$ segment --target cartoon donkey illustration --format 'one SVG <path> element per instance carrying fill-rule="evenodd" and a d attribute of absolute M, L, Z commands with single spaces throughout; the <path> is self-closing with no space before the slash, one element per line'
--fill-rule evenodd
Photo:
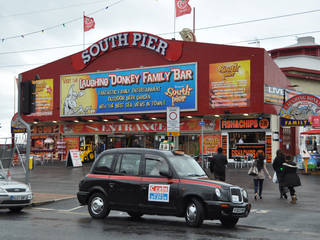
<path fill-rule="evenodd" d="M 313 110 L 311 106 L 305 105 L 307 106 L 303 106 L 303 105 L 299 103 L 297 106 L 293 107 L 289 110 L 289 114 L 295 118 L 293 119 L 300 120 L 307 119 L 311 116 L 316 114 Z"/>
<path fill-rule="evenodd" d="M 77 99 L 83 96 L 84 94 L 84 92 L 76 92 L 74 89 L 74 84 L 72 84 L 69 89 L 68 94 L 65 99 L 64 101 L 63 108 L 63 114 L 66 115 L 73 115 L 78 113 L 82 113 L 84 112 L 81 105 L 77 109 Z"/>

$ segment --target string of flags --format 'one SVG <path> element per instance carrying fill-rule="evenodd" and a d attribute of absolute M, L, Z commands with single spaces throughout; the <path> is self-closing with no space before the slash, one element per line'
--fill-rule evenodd
<path fill-rule="evenodd" d="M 85 30 L 85 27 L 84 28 L 85 31 L 89 31 L 90 29 L 94 29 L 95 25 L 94 19 L 86 16 L 82 16 L 84 17 L 74 19 L 64 23 L 49 27 L 42 29 L 41 30 L 27 33 L 16 35 L 13 36 L 0 38 L 2 43 L 6 41 L 6 40 L 20 38 L 24 38 L 27 36 L 36 34 L 40 33 L 44 33 L 46 31 L 54 29 L 63 26 L 61 27 L 66 27 L 66 25 L 79 20 L 82 19 L 87 22 L 86 24 L 86 28 L 90 27 L 89 28 L 88 30 Z M 107 10 L 110 6 L 112 6 L 110 5 L 91 13 L 91 15 L 95 14 L 103 10 Z M 119 3 L 124 0 L 121 0 L 117 2 L 113 4 L 111 4 L 114 5 Z M 84 25 L 85 26 L 85 22 Z"/>
<path fill-rule="evenodd" d="M 54 29 L 63 26 L 61 27 L 66 27 L 66 25 L 79 20 L 83 18 L 83 31 L 86 32 L 90 30 L 95 28 L 95 21 L 93 17 L 89 17 L 84 15 L 83 17 L 74 19 L 64 23 L 49 27 L 42 29 L 38 31 L 31 32 L 7 37 L 0 38 L 2 43 L 3 42 L 7 41 L 6 40 L 18 38 L 24 38 L 27 36 L 39 33 L 43 33 L 46 31 Z M 188 14 L 190 14 L 192 10 L 190 5 L 189 4 L 189 0 L 174 0 L 175 2 L 175 9 L 176 17 L 179 17 Z M 103 10 L 107 10 L 110 7 L 117 4 L 125 0 L 120 0 L 102 9 L 100 9 L 90 14 L 91 15 Z"/>

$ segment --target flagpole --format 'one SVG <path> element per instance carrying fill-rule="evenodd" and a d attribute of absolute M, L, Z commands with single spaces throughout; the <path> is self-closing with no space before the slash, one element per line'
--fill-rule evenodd
<path fill-rule="evenodd" d="M 85 33 L 84 28 L 85 24 L 84 23 L 85 15 L 85 11 L 83 11 L 83 22 L 82 20 L 83 26 L 83 49 L 85 49 Z"/>
<path fill-rule="evenodd" d="M 176 0 L 174 0 L 174 38 L 175 40 L 175 36 L 176 22 Z"/>
<path fill-rule="evenodd" d="M 193 9 L 193 33 L 195 36 L 195 6 Z"/>

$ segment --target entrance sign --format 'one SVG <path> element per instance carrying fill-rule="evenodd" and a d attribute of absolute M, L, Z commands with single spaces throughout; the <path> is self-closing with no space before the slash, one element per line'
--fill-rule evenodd
<path fill-rule="evenodd" d="M 312 116 L 316 116 L 320 115 L 320 99 L 316 96 L 309 94 L 301 94 L 293 97 L 286 101 L 280 110 L 281 124 L 282 127 L 299 126 L 307 126 L 311 125 L 309 118 L 311 121 Z"/>
<path fill-rule="evenodd" d="M 170 136 L 179 136 L 180 130 L 180 108 L 178 107 L 167 107 L 167 135 Z"/>
<path fill-rule="evenodd" d="M 60 117 L 79 116 L 112 115 L 121 114 L 166 112 L 167 106 L 177 106 L 183 111 L 193 111 L 197 110 L 197 63 L 186 63 L 180 64 L 123 70 L 69 75 L 64 75 L 60 77 Z"/>
<path fill-rule="evenodd" d="M 70 123 L 60 126 L 60 132 L 66 135 L 70 135 L 87 134 L 87 133 L 94 134 L 119 133 L 142 133 L 140 132 L 148 133 L 146 132 L 153 133 L 166 132 L 166 120 L 156 121 L 149 122 L 151 121 L 127 122 L 110 122 L 78 123 Z M 181 119 L 180 131 L 196 132 L 201 130 L 201 126 L 199 124 L 199 120 L 190 119 L 186 120 Z M 213 130 L 220 131 L 220 120 L 217 119 L 213 121 L 206 120 L 204 128 L 206 130 Z M 78 144 L 73 146 L 79 146 L 79 139 L 77 140 Z"/>
<path fill-rule="evenodd" d="M 71 166 L 76 167 L 82 167 L 82 164 L 80 155 L 80 151 L 77 149 L 70 149 L 67 156 L 66 165 L 67 167 Z"/>

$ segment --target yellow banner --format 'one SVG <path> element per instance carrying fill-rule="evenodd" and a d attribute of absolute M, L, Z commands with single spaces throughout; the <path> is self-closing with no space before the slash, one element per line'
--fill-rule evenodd
<path fill-rule="evenodd" d="M 210 105 L 212 108 L 223 107 L 246 107 L 249 105 L 250 97 L 250 60 L 239 61 L 209 64 L 209 87 Z"/>
<path fill-rule="evenodd" d="M 39 80 L 35 80 L 32 82 L 35 86 L 35 112 L 29 115 L 36 116 L 41 116 L 52 115 L 53 111 L 53 79 L 43 79 Z"/>
<path fill-rule="evenodd" d="M 208 134 L 204 135 L 203 136 L 203 144 L 202 142 L 202 138 L 199 139 L 200 143 L 200 146 L 204 145 L 203 146 L 203 151 L 204 154 L 208 154 L 217 153 L 218 146 L 219 147 L 221 147 L 221 135 L 217 134 L 213 134 L 207 135 Z M 201 153 L 201 149 L 200 147 L 200 151 Z"/>

